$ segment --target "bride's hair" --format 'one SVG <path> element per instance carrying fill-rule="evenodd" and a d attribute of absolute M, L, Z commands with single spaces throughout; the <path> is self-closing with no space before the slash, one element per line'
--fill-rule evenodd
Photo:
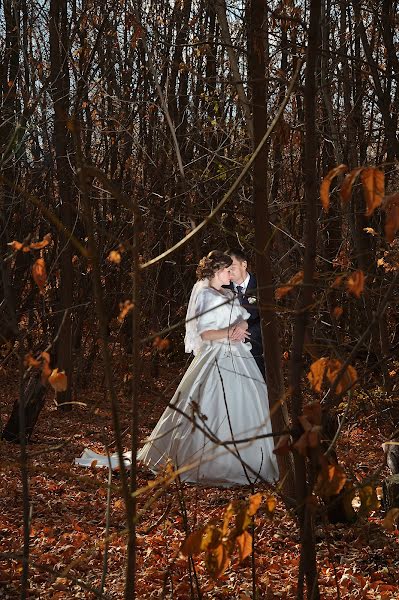
<path fill-rule="evenodd" d="M 225 267 L 229 267 L 232 263 L 232 260 L 230 256 L 218 250 L 212 250 L 208 255 L 203 257 L 200 261 L 196 271 L 197 280 L 201 280 L 206 278 L 211 279 L 217 271 Z"/>

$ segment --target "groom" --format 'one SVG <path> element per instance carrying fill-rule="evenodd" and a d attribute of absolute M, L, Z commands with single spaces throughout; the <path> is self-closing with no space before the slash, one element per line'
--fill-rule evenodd
<path fill-rule="evenodd" d="M 235 292 L 241 304 L 250 314 L 248 321 L 248 331 L 250 335 L 249 341 L 252 346 L 251 352 L 265 380 L 265 367 L 263 353 L 262 339 L 260 317 L 257 302 L 257 281 L 255 275 L 247 271 L 247 267 L 248 263 L 246 255 L 239 249 L 233 249 L 227 252 L 233 261 L 230 267 L 231 275 L 231 282 L 229 288 Z"/>

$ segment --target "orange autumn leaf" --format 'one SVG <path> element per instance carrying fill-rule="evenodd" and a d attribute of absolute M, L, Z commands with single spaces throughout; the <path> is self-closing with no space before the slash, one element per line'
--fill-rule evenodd
<path fill-rule="evenodd" d="M 292 290 L 297 285 L 301 282 L 303 281 L 304 274 L 302 270 L 298 272 L 292 277 L 291 278 L 286 285 L 278 287 L 275 292 L 275 296 L 276 300 L 278 300 L 282 298 Z"/>
<path fill-rule="evenodd" d="M 324 178 L 320 187 L 320 197 L 323 208 L 328 213 L 330 201 L 329 198 L 330 186 L 333 179 L 340 174 L 347 171 L 347 166 L 344 164 L 342 164 L 330 170 Z"/>
<path fill-rule="evenodd" d="M 244 561 L 243 560 L 252 553 L 252 536 L 248 531 L 244 531 L 242 534 L 236 537 L 236 541 L 238 546 L 239 551 L 240 561 Z"/>
<path fill-rule="evenodd" d="M 329 359 L 324 356 L 313 363 L 307 376 L 312 387 L 316 392 L 320 392 L 325 377 L 329 381 L 330 385 L 334 385 L 336 379 L 342 367 L 342 363 L 337 359 Z M 346 392 L 358 379 L 356 370 L 350 365 L 348 365 L 338 383 L 335 392 L 339 395 Z"/>
<path fill-rule="evenodd" d="M 395 193 L 385 197 L 382 203 L 382 209 L 385 213 L 385 237 L 388 243 L 392 243 L 399 228 L 399 193 Z"/>
<path fill-rule="evenodd" d="M 280 437 L 273 451 L 276 456 L 284 456 L 288 455 L 291 449 L 291 437 L 289 434 L 285 434 L 281 436 Z"/>
<path fill-rule="evenodd" d="M 41 364 L 41 362 L 33 357 L 31 353 L 30 353 L 26 355 L 24 361 L 24 365 L 27 367 L 40 368 Z"/>
<path fill-rule="evenodd" d="M 355 368 L 350 365 L 348 366 L 340 378 L 336 387 L 336 394 L 340 395 L 341 394 L 346 392 L 357 381 L 358 377 Z M 342 367 L 342 363 L 337 359 L 330 359 L 328 365 L 326 373 L 327 378 L 332 386 L 335 382 Z"/>
<path fill-rule="evenodd" d="M 41 293 L 43 293 L 46 284 L 47 278 L 46 267 L 44 259 L 40 258 L 34 262 L 32 269 L 32 276 Z"/>
<path fill-rule="evenodd" d="M 8 243 L 7 245 L 9 245 L 11 249 L 15 252 L 21 250 L 23 247 L 24 249 L 24 244 L 16 240 L 12 240 L 14 241 Z"/>
<path fill-rule="evenodd" d="M 50 384 L 56 392 L 65 392 L 67 388 L 67 377 L 64 371 L 59 371 L 57 368 L 52 371 L 50 376 L 49 376 L 48 380 Z"/>
<path fill-rule="evenodd" d="M 261 493 L 257 493 L 255 494 L 250 496 L 248 500 L 248 507 L 247 512 L 249 516 L 253 516 L 257 511 L 262 501 L 262 495 Z"/>
<path fill-rule="evenodd" d="M 115 264 L 119 264 L 121 261 L 121 255 L 119 251 L 114 250 L 110 252 L 107 258 L 107 260 Z"/>
<path fill-rule="evenodd" d="M 334 319 L 339 320 L 343 313 L 343 309 L 341 306 L 337 306 L 333 308 L 332 314 L 334 318 Z"/>
<path fill-rule="evenodd" d="M 328 362 L 328 358 L 322 357 L 316 361 L 310 366 L 310 370 L 307 377 L 314 391 L 319 392 L 321 391 L 321 389 Z"/>
<path fill-rule="evenodd" d="M 227 552 L 226 546 L 221 543 L 215 548 L 214 548 L 208 552 L 205 559 L 205 563 L 207 567 L 208 572 L 213 579 L 219 578 L 230 564 L 230 558 Z"/>
<path fill-rule="evenodd" d="M 384 171 L 371 167 L 364 169 L 361 174 L 361 179 L 367 208 L 365 214 L 367 216 L 371 216 L 376 208 L 381 204 L 384 195 L 385 179 Z"/>
<path fill-rule="evenodd" d="M 32 249 L 36 250 L 41 249 L 45 247 L 50 243 L 51 239 L 51 233 L 49 233 L 45 235 L 42 241 L 36 242 L 30 244 L 29 248 Z"/>
<path fill-rule="evenodd" d="M 129 312 L 134 308 L 134 304 L 129 300 L 125 300 L 127 301 L 119 303 L 120 313 L 117 318 L 120 323 L 122 323 Z"/>
<path fill-rule="evenodd" d="M 170 345 L 170 341 L 167 339 L 157 336 L 154 340 L 153 343 L 153 347 L 159 350 L 160 351 L 164 351 L 168 349 Z"/>
<path fill-rule="evenodd" d="M 352 294 L 359 299 L 364 290 L 365 276 L 362 270 L 358 270 L 350 275 L 346 281 L 346 285 L 348 292 Z"/>
<path fill-rule="evenodd" d="M 359 174 L 363 171 L 364 167 L 357 167 L 347 174 L 341 187 L 340 193 L 342 201 L 346 202 L 350 199 L 352 191 L 353 184 Z"/>

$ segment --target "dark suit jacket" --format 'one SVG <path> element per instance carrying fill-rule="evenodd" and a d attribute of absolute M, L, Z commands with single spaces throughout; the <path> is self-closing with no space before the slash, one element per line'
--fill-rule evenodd
<path fill-rule="evenodd" d="M 249 340 L 252 346 L 252 353 L 254 357 L 263 355 L 262 336 L 261 331 L 260 316 L 257 301 L 257 281 L 254 274 L 250 273 L 250 279 L 243 300 L 242 305 L 250 314 L 248 321 L 248 330 L 251 335 L 250 340 Z M 234 286 L 232 282 L 229 286 L 223 286 L 234 291 Z M 249 297 L 256 298 L 256 303 L 251 303 L 248 299 Z M 254 293 L 250 293 L 252 289 Z"/>

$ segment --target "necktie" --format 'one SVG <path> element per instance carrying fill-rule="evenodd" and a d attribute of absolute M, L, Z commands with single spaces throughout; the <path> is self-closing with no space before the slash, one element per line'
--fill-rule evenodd
<path fill-rule="evenodd" d="M 243 294 L 243 287 L 239 285 L 236 286 L 237 291 L 237 295 L 240 303 L 242 305 L 244 297 Z"/>

